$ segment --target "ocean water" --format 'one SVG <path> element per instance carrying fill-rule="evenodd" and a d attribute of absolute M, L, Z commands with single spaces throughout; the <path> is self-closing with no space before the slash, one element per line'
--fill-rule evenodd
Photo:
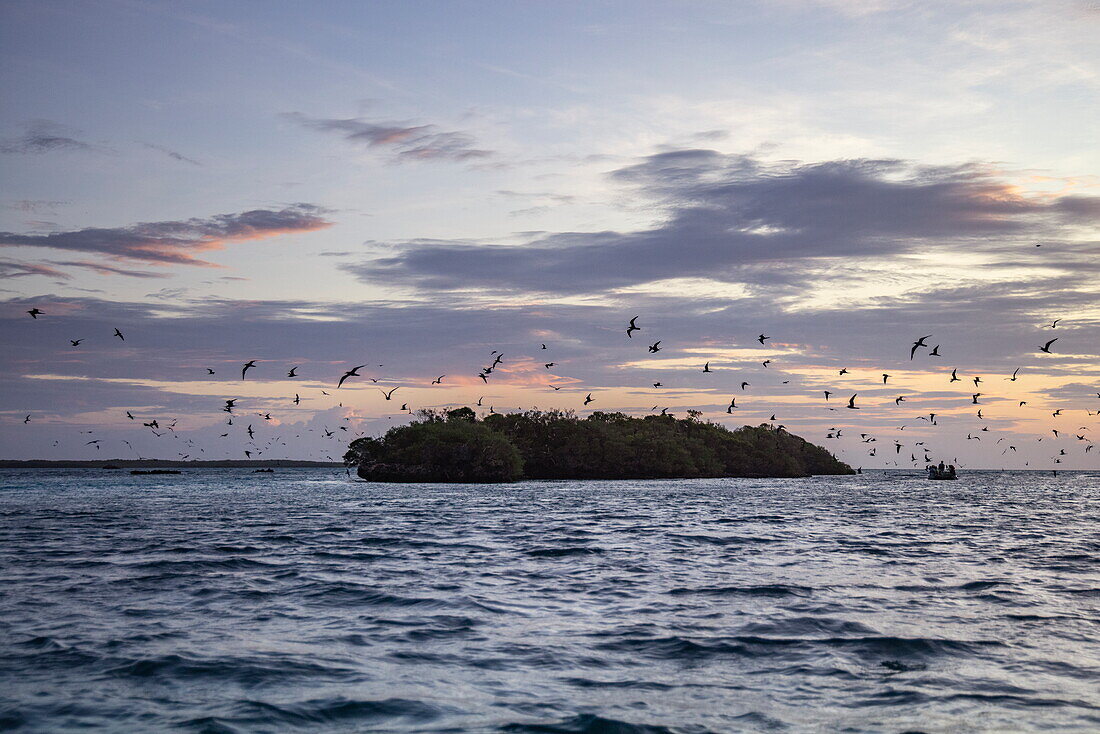
<path fill-rule="evenodd" d="M 0 471 L 0 729 L 35 732 L 102 731 L 274 732 L 278 731 L 557 732 L 859 732 L 1100 731 L 1100 473 L 972 473 L 953 483 L 896 474 L 807 479 L 525 483 L 509 486 L 366 484 L 329 469 L 278 470 L 272 475 L 227 468 L 145 477 L 99 470 Z"/>

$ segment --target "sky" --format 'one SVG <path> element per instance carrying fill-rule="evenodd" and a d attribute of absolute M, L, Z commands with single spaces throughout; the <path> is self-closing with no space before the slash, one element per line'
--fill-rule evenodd
<path fill-rule="evenodd" d="M 827 448 L 855 467 L 923 466 L 924 457 L 984 468 L 1097 469 L 1100 463 L 1100 332 L 1100 4 L 1091 0 L 1036 2 L 906 2 L 890 0 L 772 0 L 768 2 L 342 2 L 91 0 L 81 2 L 4 0 L 0 19 L 0 458 L 339 458 L 351 437 L 380 434 L 422 408 L 541 409 L 687 414 L 733 427 L 771 422 Z M 340 375 L 359 364 L 363 369 L 337 389 Z"/>

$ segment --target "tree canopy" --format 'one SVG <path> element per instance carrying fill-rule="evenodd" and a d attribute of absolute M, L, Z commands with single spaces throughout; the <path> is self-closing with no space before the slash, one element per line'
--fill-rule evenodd
<path fill-rule="evenodd" d="M 508 482 L 523 479 L 629 479 L 727 477 L 801 477 L 817 474 L 851 474 L 853 470 L 824 449 L 768 424 L 731 430 L 716 423 L 698 421 L 696 414 L 682 420 L 665 414 L 634 418 L 621 413 L 596 412 L 583 419 L 565 411 L 534 411 L 489 415 L 480 420 L 469 407 L 448 411 L 420 411 L 412 424 L 391 428 L 382 438 L 361 438 L 351 443 L 344 461 L 359 468 L 360 477 L 373 481 L 418 482 Z"/>

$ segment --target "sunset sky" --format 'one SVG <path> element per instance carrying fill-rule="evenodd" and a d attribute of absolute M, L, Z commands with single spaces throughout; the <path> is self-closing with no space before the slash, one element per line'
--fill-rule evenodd
<path fill-rule="evenodd" d="M 1100 468 L 1100 418 L 1100 2 L 895 2 L 891 0 L 781 0 L 769 2 L 205 2 L 4 0 L 0 22 L 0 458 L 245 458 L 339 458 L 348 440 L 409 419 L 398 408 L 484 407 L 622 410 L 634 415 L 695 409 L 729 427 L 775 420 L 855 466 L 923 465 L 923 454 L 973 467 Z M 505 356 L 486 384 L 477 376 L 496 349 Z M 363 364 L 362 376 L 335 388 L 344 370 Z M 940 357 L 910 345 L 928 334 Z M 158 438 L 143 422 L 175 425 Z M 232 427 L 220 408 L 238 398 Z M 633 315 L 642 330 L 626 338 Z"/>

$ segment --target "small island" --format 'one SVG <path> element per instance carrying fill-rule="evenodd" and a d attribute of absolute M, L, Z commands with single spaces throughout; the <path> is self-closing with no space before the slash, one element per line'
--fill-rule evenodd
<path fill-rule="evenodd" d="M 469 407 L 446 411 L 419 410 L 415 422 L 393 428 L 380 438 L 361 437 L 350 443 L 344 463 L 358 467 L 358 476 L 370 482 L 402 482 L 497 483 L 534 479 L 631 479 L 739 477 L 756 478 L 789 478 L 856 473 L 826 450 L 769 424 L 730 430 L 719 424 L 701 421 L 695 410 L 682 420 L 669 415 L 652 415 L 637 419 L 621 413 L 595 412 L 582 420 L 569 411 L 534 411 L 489 415 L 481 419 Z"/>

